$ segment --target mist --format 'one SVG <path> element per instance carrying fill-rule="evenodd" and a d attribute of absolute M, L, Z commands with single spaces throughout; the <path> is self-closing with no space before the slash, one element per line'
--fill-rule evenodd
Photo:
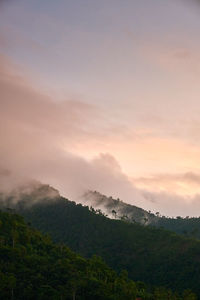
<path fill-rule="evenodd" d="M 101 130 L 102 117 L 100 108 L 83 102 L 79 99 L 68 99 L 64 101 L 56 101 L 35 88 L 33 83 L 25 79 L 11 63 L 4 57 L 0 57 L 0 88 L 1 92 L 0 105 L 0 138 L 1 142 L 0 153 L 1 160 L 0 167 L 0 192 L 8 193 L 14 190 L 19 186 L 23 186 L 30 182 L 37 181 L 53 186 L 64 196 L 77 202 L 85 201 L 81 196 L 89 190 L 95 190 L 114 198 L 119 198 L 125 202 L 153 211 L 158 211 L 166 215 L 197 215 L 200 207 L 199 195 L 187 198 L 169 192 L 155 191 L 137 187 L 137 180 L 130 179 L 123 171 L 112 153 L 97 153 L 93 160 L 77 155 L 76 150 L 79 144 L 87 146 L 87 140 L 98 140 L 98 136 L 103 136 L 105 129 L 105 124 Z M 184 180 L 188 179 L 183 176 Z"/>
<path fill-rule="evenodd" d="M 124 195 L 131 193 L 134 198 L 141 198 L 139 194 L 133 188 L 126 175 L 123 174 L 119 165 L 113 156 L 109 154 L 99 154 L 93 160 L 89 161 L 73 153 L 72 151 L 78 143 L 83 143 L 97 134 L 94 131 L 97 126 L 92 123 L 97 122 L 99 115 L 97 108 L 79 101 L 73 100 L 67 100 L 63 102 L 56 102 L 40 92 L 36 90 L 14 70 L 10 63 L 3 57 L 1 57 L 1 64 L 0 83 L 1 97 L 0 101 L 1 109 L 0 113 L 1 119 L 0 133 L 1 145 L 0 151 L 1 161 L 1 188 L 5 190 L 16 188 L 17 184 L 21 185 L 25 181 L 29 181 L 35 179 L 45 183 L 50 184 L 55 187 L 64 195 L 73 200 L 75 200 L 83 194 L 87 189 L 96 189 L 109 194 L 117 195 L 119 191 L 115 190 L 117 185 Z"/>

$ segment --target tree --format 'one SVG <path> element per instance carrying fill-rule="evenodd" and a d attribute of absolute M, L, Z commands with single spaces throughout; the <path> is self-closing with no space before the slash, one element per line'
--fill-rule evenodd
<path fill-rule="evenodd" d="M 116 220 L 117 213 L 113 208 L 112 213 L 113 216 Z"/>

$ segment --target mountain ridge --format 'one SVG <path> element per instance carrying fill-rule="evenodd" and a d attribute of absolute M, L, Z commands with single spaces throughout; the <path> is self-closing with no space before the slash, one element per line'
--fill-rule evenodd
<path fill-rule="evenodd" d="M 131 222 L 136 222 L 147 225 L 154 223 L 156 223 L 158 216 L 149 211 L 149 212 L 141 208 L 131 204 L 127 204 L 127 203 L 119 199 L 114 199 L 112 196 L 108 197 L 96 191 L 89 191 L 83 195 L 82 199 L 83 199 L 82 203 L 91 206 L 95 209 L 101 209 L 103 213 L 105 213 L 108 217 L 116 219 L 126 219 Z"/>
<path fill-rule="evenodd" d="M 70 201 L 63 197 L 58 197 L 54 199 L 44 199 L 44 201 L 34 201 L 30 195 L 24 195 L 22 201 L 9 207 L 24 216 L 27 222 L 31 222 L 33 226 L 44 233 L 50 234 L 54 241 L 68 245 L 73 250 L 85 257 L 90 257 L 95 254 L 102 257 L 108 265 L 118 271 L 126 268 L 131 279 L 145 282 L 149 285 L 157 285 L 164 286 L 173 290 L 181 291 L 185 289 L 193 289 L 200 297 L 200 289 L 199 285 L 200 277 L 199 271 L 200 267 L 200 241 L 193 238 L 187 238 L 166 230 L 129 222 L 120 220 L 113 220 L 106 217 L 99 211 L 92 211 L 86 206 Z M 24 205 L 24 201 L 28 201 L 30 205 Z M 31 201 L 34 203 L 30 206 Z M 7 206 L 4 206 L 5 211 Z"/>
<path fill-rule="evenodd" d="M 111 218 L 127 221 L 133 223 L 137 222 L 143 225 L 148 225 L 157 227 L 161 227 L 166 229 L 188 237 L 194 237 L 200 239 L 200 217 L 185 217 L 177 216 L 176 218 L 172 217 L 161 216 L 159 212 L 153 213 L 151 211 L 147 211 L 141 208 L 131 204 L 127 204 L 127 203 L 119 199 L 113 199 L 110 195 L 110 198 L 96 191 L 89 191 L 84 194 L 82 203 L 91 206 L 98 211 L 99 209 L 106 215 Z"/>

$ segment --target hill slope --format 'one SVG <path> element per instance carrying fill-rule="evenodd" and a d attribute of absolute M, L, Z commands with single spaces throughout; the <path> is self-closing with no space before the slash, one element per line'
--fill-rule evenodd
<path fill-rule="evenodd" d="M 96 191 L 88 191 L 88 192 L 84 194 L 82 198 L 83 204 L 90 206 L 92 206 L 95 210 L 97 209 L 101 209 L 103 213 L 107 214 L 110 218 L 119 219 L 126 219 L 133 223 L 137 222 L 138 223 L 148 225 L 153 223 L 154 224 L 158 221 L 159 217 L 158 217 L 152 213 L 145 210 L 136 206 L 128 204 L 124 202 L 119 199 L 113 199 L 112 197 L 108 197 Z"/>
<path fill-rule="evenodd" d="M 35 202 L 31 195 L 25 197 L 14 206 L 17 212 L 21 214 L 36 227 L 46 233 L 49 233 L 55 241 L 65 243 L 73 249 L 86 257 L 90 257 L 94 254 L 98 255 L 104 258 L 107 263 L 116 270 L 127 269 L 130 277 L 135 280 L 140 280 L 152 285 L 161 285 L 181 291 L 187 288 L 193 289 L 200 296 L 200 275 L 199 271 L 200 267 L 200 242 L 194 239 L 188 239 L 162 229 L 157 229 L 116 220 L 112 220 L 92 212 L 86 207 L 71 202 L 64 198 L 58 197 L 53 200 L 44 199 L 44 201 Z M 8 202 L 12 203 L 12 196 Z M 31 201 L 34 204 L 30 205 Z"/>
<path fill-rule="evenodd" d="M 165 295 L 170 295 L 170 300 L 185 299 L 177 297 L 170 292 L 164 289 L 155 289 L 154 294 L 150 294 L 146 289 L 144 283 L 137 283 L 129 280 L 125 271 L 118 275 L 112 270 L 98 257 L 93 256 L 89 261 L 85 259 L 63 246 L 53 244 L 49 238 L 41 235 L 38 231 L 32 229 L 26 225 L 21 217 L 15 214 L 4 213 L 0 211 L 0 284 L 0 299 L 4 300 L 13 299 L 20 300 L 24 299 L 29 300 L 67 300 L 71 299 L 76 300 L 91 300 L 95 299 L 104 300 L 134 300 L 138 297 L 143 297 L 140 299 L 150 299 L 164 299 Z M 186 292 L 187 294 L 194 297 L 194 294 Z"/>
<path fill-rule="evenodd" d="M 114 199 L 111 197 L 107 197 L 98 192 L 90 191 L 84 195 L 83 199 L 83 203 L 93 207 L 95 209 L 101 209 L 101 211 L 107 215 L 112 218 L 119 219 L 126 219 L 130 222 L 134 223 L 137 222 L 144 225 L 149 225 L 157 227 L 162 227 L 166 229 L 170 230 L 188 237 L 200 238 L 200 218 L 188 218 L 190 217 L 183 218 L 179 216 L 175 218 L 171 218 L 163 216 L 160 216 L 159 212 L 156 213 L 156 215 L 149 211 L 149 212 L 141 208 L 126 203 L 118 199 Z"/>

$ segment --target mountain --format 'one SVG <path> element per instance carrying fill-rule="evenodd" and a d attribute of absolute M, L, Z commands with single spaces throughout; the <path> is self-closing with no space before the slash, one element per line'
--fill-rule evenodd
<path fill-rule="evenodd" d="M 154 224 L 159 220 L 158 216 L 154 215 L 154 214 L 136 206 L 128 204 L 124 202 L 119 199 L 113 199 L 112 197 L 108 197 L 96 191 L 89 191 L 83 195 L 82 199 L 82 203 L 92 207 L 97 210 L 99 209 L 104 213 L 111 218 L 116 219 L 126 219 L 131 222 L 135 223 L 136 222 L 142 224 L 148 225 L 153 223 Z"/>
<path fill-rule="evenodd" d="M 123 271 L 118 275 L 102 261 L 100 257 L 94 256 L 88 260 L 76 254 L 66 247 L 62 245 L 56 245 L 46 236 L 28 226 L 19 215 L 7 213 L 0 211 L 0 299 L 3 300 L 13 299 L 20 300 L 24 299 L 29 300 L 67 300 L 71 299 L 76 300 L 91 300 L 95 299 L 100 300 L 124 300 L 147 299 L 152 300 L 159 296 L 161 300 L 168 295 L 170 300 L 184 299 L 184 296 L 178 298 L 168 290 L 156 288 L 151 294 L 142 282 L 135 282 L 127 278 L 127 272 Z M 193 293 L 189 293 L 185 290 L 184 295 L 196 297 Z"/>
<path fill-rule="evenodd" d="M 14 195 L 10 195 L 7 201 L 1 202 L 2 208 L 9 207 L 25 217 L 25 220 L 44 233 L 50 234 L 54 241 L 68 245 L 73 250 L 86 257 L 92 257 L 94 254 L 102 257 L 108 265 L 118 271 L 123 269 L 127 269 L 130 278 L 137 281 L 142 281 L 152 286 L 163 286 L 180 292 L 186 289 L 191 289 L 200 296 L 200 275 L 199 271 L 200 267 L 200 241 L 193 238 L 188 238 L 179 236 L 172 232 L 159 228 L 155 228 L 125 221 L 117 220 L 112 220 L 106 217 L 99 211 L 95 211 L 81 205 L 77 204 L 57 195 L 53 200 L 48 197 L 50 187 L 46 186 L 41 186 L 36 190 L 28 194 L 21 195 L 21 200 L 16 201 Z M 43 199 L 39 197 L 41 189 L 43 192 Z M 47 196 L 45 196 L 44 190 L 48 191 Z"/>
<path fill-rule="evenodd" d="M 151 212 L 135 206 L 128 204 L 124 202 L 119 199 L 114 199 L 111 197 L 107 197 L 98 192 L 94 191 L 90 191 L 85 193 L 83 197 L 83 202 L 87 205 L 91 206 L 96 210 L 100 210 L 111 218 L 120 219 L 124 219 L 130 222 L 134 223 L 136 222 L 145 225 L 149 225 L 173 231 L 177 233 L 185 236 L 190 237 L 200 238 L 200 218 L 191 218 L 187 217 L 185 218 L 178 216 L 175 218 L 171 218 L 160 215 L 158 211 L 155 215 Z"/>

